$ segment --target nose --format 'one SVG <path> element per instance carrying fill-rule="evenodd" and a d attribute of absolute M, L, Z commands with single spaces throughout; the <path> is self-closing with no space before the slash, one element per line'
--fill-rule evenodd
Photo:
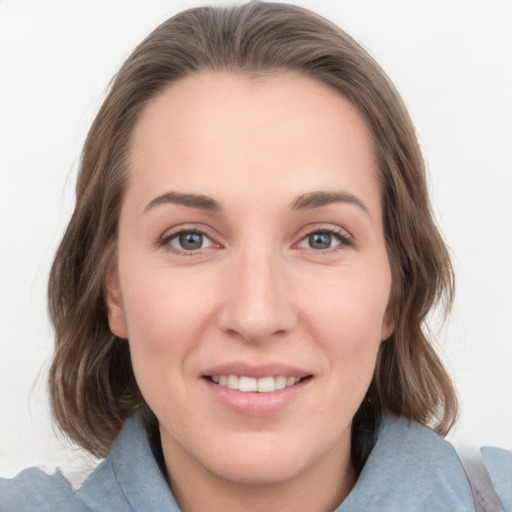
<path fill-rule="evenodd" d="M 290 332 L 294 327 L 297 316 L 291 297 L 288 285 L 285 259 L 271 250 L 252 250 L 248 248 L 230 264 L 228 280 L 224 292 L 225 299 L 222 306 L 219 317 L 219 324 L 222 330 L 231 334 L 236 334 L 248 342 L 259 343 Z"/>

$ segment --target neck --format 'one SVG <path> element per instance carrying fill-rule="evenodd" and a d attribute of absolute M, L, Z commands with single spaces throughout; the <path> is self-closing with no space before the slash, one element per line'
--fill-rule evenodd
<path fill-rule="evenodd" d="M 350 444 L 348 443 L 312 466 L 298 475 L 282 481 L 271 483 L 238 482 L 225 479 L 212 473 L 194 460 L 184 457 L 180 449 L 175 445 L 171 453 L 164 449 L 168 480 L 176 501 L 183 512 L 197 512 L 205 510 L 212 512 L 273 512 L 277 510 L 284 512 L 329 512 L 337 508 L 350 492 L 356 483 L 357 475 L 350 458 Z"/>

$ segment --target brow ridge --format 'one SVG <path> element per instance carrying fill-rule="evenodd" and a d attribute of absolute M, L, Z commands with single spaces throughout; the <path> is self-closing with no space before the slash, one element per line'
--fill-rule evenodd
<path fill-rule="evenodd" d="M 308 210 L 323 207 L 335 203 L 348 203 L 357 206 L 367 213 L 370 213 L 364 202 L 356 196 L 346 191 L 331 192 L 319 191 L 303 194 L 296 198 L 292 205 L 292 210 Z"/>
<path fill-rule="evenodd" d="M 192 208 L 213 212 L 220 212 L 221 208 L 218 202 L 211 197 L 199 194 L 186 193 L 170 191 L 156 197 L 150 201 L 143 211 L 146 212 L 158 206 L 166 204 L 177 204 Z"/>
<path fill-rule="evenodd" d="M 303 194 L 297 197 L 292 204 L 292 210 L 309 210 L 326 206 L 335 203 L 347 203 L 352 204 L 360 208 L 367 213 L 370 213 L 365 204 L 357 196 L 345 191 L 332 192 L 320 191 L 316 191 Z M 222 211 L 220 204 L 215 200 L 208 196 L 200 194 L 186 193 L 171 191 L 160 195 L 150 201 L 145 208 L 145 212 L 163 204 L 177 204 L 192 208 L 213 212 L 218 212 Z"/>

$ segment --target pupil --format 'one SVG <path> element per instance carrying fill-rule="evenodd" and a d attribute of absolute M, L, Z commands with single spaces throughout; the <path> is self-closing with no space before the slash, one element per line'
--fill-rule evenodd
<path fill-rule="evenodd" d="M 309 244 L 311 248 L 318 249 L 328 249 L 331 245 L 331 235 L 328 233 L 316 233 L 309 236 Z"/>
<path fill-rule="evenodd" d="M 202 245 L 203 239 L 202 235 L 197 233 L 188 233 L 180 235 L 179 240 L 180 244 L 183 249 L 192 250 L 200 249 Z"/>

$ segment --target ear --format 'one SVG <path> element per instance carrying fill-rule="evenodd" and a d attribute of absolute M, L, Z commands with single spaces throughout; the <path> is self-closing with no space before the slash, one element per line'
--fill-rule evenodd
<path fill-rule="evenodd" d="M 394 332 L 394 330 L 395 326 L 393 321 L 392 320 L 392 315 L 387 314 L 383 322 L 381 332 L 381 341 L 383 342 L 390 338 Z"/>
<path fill-rule="evenodd" d="M 117 269 L 114 264 L 112 265 L 106 277 L 104 288 L 104 299 L 107 307 L 109 327 L 112 334 L 120 338 L 126 339 L 128 336 L 124 311 L 121 298 L 121 294 Z"/>
<path fill-rule="evenodd" d="M 381 341 L 383 342 L 390 338 L 393 334 L 396 326 L 396 301 L 391 297 L 384 316 L 381 329 Z"/>

